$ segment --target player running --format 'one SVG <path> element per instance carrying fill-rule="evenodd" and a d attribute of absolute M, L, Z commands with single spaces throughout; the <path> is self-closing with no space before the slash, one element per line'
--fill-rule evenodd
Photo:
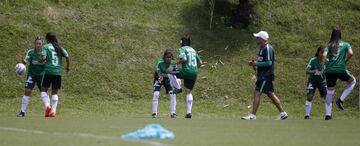
<path fill-rule="evenodd" d="M 171 119 L 176 117 L 176 94 L 174 94 L 170 85 L 169 80 L 169 79 L 166 74 L 167 74 L 167 70 L 169 67 L 174 68 L 176 68 L 176 64 L 172 62 L 173 58 L 173 54 L 170 50 L 166 50 L 163 55 L 162 59 L 159 60 L 157 64 L 157 68 L 154 74 L 154 78 L 153 85 L 154 89 L 152 105 L 152 117 L 155 118 L 157 117 L 158 101 L 160 94 L 160 90 L 162 86 L 164 86 L 166 91 L 166 94 L 169 94 L 170 98 L 170 115 Z M 179 78 L 178 81 L 180 81 Z"/>
<path fill-rule="evenodd" d="M 334 88 L 336 84 L 337 79 L 340 79 L 342 81 L 346 81 L 347 85 L 339 99 L 336 102 L 337 106 L 342 110 L 344 110 L 344 101 L 352 91 L 356 83 L 355 77 L 347 70 L 346 63 L 349 61 L 353 54 L 353 52 L 350 44 L 346 42 L 341 40 L 341 32 L 339 28 L 335 27 L 332 32 L 330 39 L 329 44 L 326 48 L 324 54 L 330 61 L 326 64 L 326 69 L 327 89 L 326 102 L 325 107 L 326 111 L 325 116 L 325 120 L 332 120 L 332 98 L 335 92 Z"/>
<path fill-rule="evenodd" d="M 274 50 L 268 41 L 269 37 L 268 33 L 264 31 L 261 31 L 257 33 L 252 34 L 256 37 L 256 42 L 260 47 L 258 55 L 258 59 L 256 62 L 255 60 L 249 61 L 249 65 L 255 67 L 257 67 L 257 78 L 256 87 L 254 92 L 254 96 L 252 113 L 247 116 L 242 117 L 243 120 L 256 120 L 256 113 L 260 103 L 260 97 L 262 93 L 265 93 L 271 99 L 273 103 L 277 108 L 280 113 L 279 118 L 279 120 L 284 120 L 289 117 L 288 116 L 286 112 L 284 110 L 278 97 L 275 95 L 273 85 L 274 77 L 274 73 L 275 57 Z"/>
<path fill-rule="evenodd" d="M 311 58 L 306 68 L 306 74 L 308 74 L 307 93 L 307 99 L 305 102 L 305 115 L 304 119 L 310 119 L 310 115 L 312 103 L 316 90 L 317 89 L 318 89 L 321 97 L 325 98 L 327 92 L 327 88 L 325 74 L 325 67 L 326 59 L 323 55 L 325 47 L 326 46 L 320 46 L 317 50 L 315 55 L 316 56 Z"/>
<path fill-rule="evenodd" d="M 21 59 L 21 62 L 25 64 L 29 64 L 28 68 L 27 77 L 25 83 L 25 88 L 24 95 L 22 99 L 21 110 L 19 114 L 18 113 L 18 117 L 24 117 L 26 112 L 27 107 L 29 102 L 32 91 L 36 84 L 39 89 L 40 92 L 41 90 L 41 80 L 44 73 L 44 65 L 46 57 L 46 53 L 42 48 L 43 42 L 41 37 L 37 36 L 35 39 L 34 44 L 34 48 L 29 49 L 24 59 Z"/>
<path fill-rule="evenodd" d="M 178 93 L 182 91 L 181 90 L 180 86 L 176 80 L 176 77 L 183 79 L 184 79 L 184 83 L 186 95 L 186 101 L 187 105 L 185 118 L 191 118 L 192 116 L 192 111 L 193 98 L 192 91 L 194 87 L 197 77 L 198 69 L 203 63 L 200 58 L 196 51 L 190 46 L 191 44 L 191 40 L 189 36 L 183 36 L 180 41 L 181 47 L 179 50 L 179 59 L 178 64 L 182 64 L 182 68 L 174 70 L 172 68 L 168 69 L 168 76 L 170 80 L 170 84 L 174 89 L 174 93 Z"/>
<path fill-rule="evenodd" d="M 56 35 L 52 33 L 48 33 L 47 32 L 46 37 L 47 44 L 45 44 L 43 48 L 46 52 L 47 56 L 46 58 L 45 69 L 45 73 L 42 80 L 42 88 L 41 97 L 45 105 L 45 117 L 54 117 L 56 116 L 56 112 L 58 101 L 58 91 L 61 87 L 61 77 L 63 65 L 62 64 L 62 57 L 66 57 L 66 68 L 65 68 L 68 73 L 69 69 L 70 61 L 69 55 L 66 50 L 66 49 L 60 46 L 57 39 Z M 51 84 L 52 88 L 52 104 L 50 108 L 50 100 L 47 91 Z"/>

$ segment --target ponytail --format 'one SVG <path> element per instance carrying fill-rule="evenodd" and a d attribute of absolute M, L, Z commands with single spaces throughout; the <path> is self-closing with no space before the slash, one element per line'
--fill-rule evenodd
<path fill-rule="evenodd" d="M 56 35 L 50 32 L 46 34 L 46 38 L 49 44 L 50 42 L 54 47 L 59 57 L 62 56 L 62 51 L 61 47 L 58 42 Z"/>

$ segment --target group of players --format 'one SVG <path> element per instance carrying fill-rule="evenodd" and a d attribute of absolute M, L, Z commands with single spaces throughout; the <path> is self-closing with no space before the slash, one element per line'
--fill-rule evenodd
<path fill-rule="evenodd" d="M 346 64 L 353 55 L 352 49 L 349 43 L 341 40 L 341 32 L 339 28 L 335 27 L 332 31 L 329 43 L 324 46 L 320 46 L 317 50 L 315 56 L 311 58 L 306 68 L 306 74 L 308 74 L 307 93 L 307 99 L 305 103 L 305 115 L 304 119 L 310 119 L 310 113 L 316 89 L 318 89 L 321 97 L 325 97 L 325 120 L 332 120 L 332 99 L 337 79 L 348 83 L 339 99 L 335 102 L 340 109 L 344 111 L 344 101 L 352 91 L 356 83 L 356 79 L 347 69 Z M 40 37 L 36 37 L 35 42 L 35 47 L 29 50 L 22 62 L 29 64 L 27 79 L 25 83 L 25 94 L 22 101 L 21 111 L 17 116 L 24 117 L 32 90 L 36 83 L 41 91 L 40 95 L 45 107 L 45 117 L 55 117 L 58 100 L 57 93 L 61 86 L 62 61 L 61 57 L 66 57 L 66 71 L 69 71 L 69 66 L 70 62 L 68 53 L 64 48 L 60 46 L 54 33 L 46 33 L 46 44 L 42 46 L 43 41 Z M 176 94 L 182 92 L 181 83 L 182 78 L 184 83 L 186 98 L 186 111 L 185 118 L 192 118 L 192 110 L 193 98 L 192 91 L 196 82 L 198 70 L 203 64 L 197 51 L 191 47 L 191 40 L 189 36 L 183 36 L 180 41 L 181 46 L 178 53 L 179 60 L 175 63 L 174 56 L 171 50 L 166 50 L 163 54 L 162 58 L 158 61 L 154 75 L 153 86 L 152 117 L 157 118 L 158 101 L 161 87 L 164 86 L 166 90 L 166 94 L 170 95 L 170 117 L 175 119 L 176 115 Z M 249 66 L 256 68 L 257 74 L 257 78 L 255 90 L 253 96 L 253 100 L 252 113 L 241 118 L 245 120 L 256 120 L 256 113 L 260 104 L 260 97 L 263 92 L 270 98 L 280 113 L 278 119 L 283 120 L 287 119 L 288 115 L 285 111 L 278 97 L 275 95 L 273 83 L 274 80 L 275 52 L 273 48 L 269 43 L 269 34 L 264 31 L 252 34 L 256 37 L 256 42 L 259 46 L 258 59 L 249 61 Z M 50 100 L 47 91 L 52 84 L 52 104 L 50 107 Z M 183 67 L 176 67 L 179 65 Z"/>
<path fill-rule="evenodd" d="M 50 32 L 46 34 L 45 41 L 46 45 L 43 45 L 43 39 L 39 36 L 35 38 L 34 43 L 34 47 L 29 49 L 26 54 L 25 58 L 20 55 L 18 61 L 25 64 L 29 64 L 28 67 L 28 71 L 25 83 L 25 88 L 24 95 L 22 99 L 21 110 L 17 117 L 24 117 L 26 112 L 27 108 L 33 88 L 34 88 L 36 84 L 41 92 L 40 97 L 44 104 L 45 109 L 44 114 L 45 117 L 55 117 L 59 98 L 58 96 L 58 92 L 61 87 L 61 77 L 63 65 L 62 64 L 62 58 L 65 57 L 66 59 L 66 71 L 69 71 L 70 60 L 68 52 L 59 43 L 57 37 L 54 33 Z M 50 99 L 48 93 L 48 89 L 51 87 L 52 88 L 51 93 L 51 106 L 50 103 Z"/>
<path fill-rule="evenodd" d="M 348 82 L 340 98 L 334 103 L 342 110 L 344 110 L 344 101 L 352 91 L 356 83 L 356 79 L 347 69 L 346 64 L 352 56 L 353 52 L 350 44 L 341 40 L 341 31 L 338 27 L 334 27 L 331 34 L 330 40 L 327 45 L 323 45 L 318 48 L 314 57 L 311 58 L 306 68 L 306 74 L 308 74 L 307 93 L 307 99 L 305 103 L 305 115 L 304 119 L 310 119 L 310 114 L 312 102 L 317 88 L 321 97 L 325 98 L 325 120 L 332 120 L 332 100 L 337 79 Z M 191 111 L 193 101 L 193 97 L 191 93 L 195 83 L 198 69 L 203 63 L 195 50 L 190 45 L 190 37 L 182 37 L 180 42 L 182 47 L 179 50 L 179 57 L 180 61 L 176 63 L 172 63 L 173 55 L 169 50 L 164 51 L 163 58 L 157 63 L 157 69 L 154 76 L 154 85 L 153 108 L 152 117 L 156 119 L 157 115 L 158 100 L 161 86 L 163 85 L 170 97 L 170 118 L 176 117 L 176 94 L 181 92 L 180 83 L 177 78 L 183 78 L 186 89 L 186 100 L 187 108 L 185 118 L 192 118 Z M 269 34 L 265 31 L 261 31 L 253 34 L 256 38 L 256 42 L 259 46 L 258 59 L 249 61 L 249 65 L 257 70 L 257 78 L 255 90 L 253 96 L 253 104 L 251 114 L 242 117 L 243 120 L 256 120 L 256 113 L 260 104 L 260 97 L 263 92 L 268 96 L 279 111 L 279 115 L 278 120 L 284 120 L 288 118 L 288 115 L 285 111 L 278 97 L 275 95 L 273 83 L 274 79 L 275 52 L 273 48 L 269 43 Z M 180 69 L 176 68 L 176 64 L 183 65 Z"/>

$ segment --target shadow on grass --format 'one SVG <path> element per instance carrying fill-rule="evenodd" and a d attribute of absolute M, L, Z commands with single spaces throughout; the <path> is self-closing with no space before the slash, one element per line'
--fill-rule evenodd
<path fill-rule="evenodd" d="M 253 38 L 252 33 L 258 31 L 246 26 L 250 23 L 250 19 L 246 20 L 246 25 L 238 22 L 242 17 L 234 17 L 235 13 L 239 12 L 234 10 L 239 7 L 237 3 L 231 3 L 227 0 L 216 0 L 215 5 L 212 28 L 210 30 L 210 10 L 208 1 L 205 0 L 201 3 L 187 6 L 181 13 L 183 15 L 181 16 L 182 22 L 185 26 L 181 33 L 185 34 L 189 34 L 192 39 L 192 45 L 197 51 L 202 49 L 206 52 L 202 54 L 208 57 L 219 57 L 224 56 L 228 57 L 236 54 L 236 52 L 248 51 L 248 48 L 254 48 L 255 42 Z"/>

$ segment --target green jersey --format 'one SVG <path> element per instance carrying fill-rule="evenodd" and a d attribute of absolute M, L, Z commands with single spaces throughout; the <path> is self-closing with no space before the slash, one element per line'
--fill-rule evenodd
<path fill-rule="evenodd" d="M 325 52 L 329 53 L 328 54 L 327 57 L 329 60 L 330 61 L 326 63 L 326 72 L 331 73 L 341 73 L 346 72 L 346 55 L 348 51 L 352 49 L 349 43 L 342 41 L 340 41 L 337 50 L 332 48 L 329 46 L 326 48 L 325 47 Z"/>
<path fill-rule="evenodd" d="M 46 54 L 45 50 L 41 49 L 43 50 L 40 52 L 38 52 L 35 48 L 31 48 L 26 54 L 25 59 L 29 64 L 28 71 L 28 76 L 33 76 L 31 77 L 38 76 L 42 76 L 44 73 L 44 63 L 41 63 L 41 59 L 46 56 Z"/>
<path fill-rule="evenodd" d="M 192 47 L 188 46 L 184 46 L 179 49 L 179 58 L 185 61 L 182 65 L 182 69 L 181 70 L 182 76 L 195 80 L 196 80 L 196 78 L 198 71 L 197 63 L 200 62 L 200 58 L 197 53 Z"/>
<path fill-rule="evenodd" d="M 306 68 L 306 70 L 313 70 L 324 71 L 326 67 L 325 64 L 326 63 L 320 64 L 318 57 L 314 57 L 312 58 L 311 58 Z M 313 84 L 317 84 L 326 83 L 325 75 L 319 75 L 311 74 L 309 75 L 308 76 L 308 82 L 312 83 Z"/>
<path fill-rule="evenodd" d="M 167 70 L 170 66 L 171 67 L 174 69 L 176 68 L 176 64 L 172 62 L 170 64 L 166 64 L 163 59 L 160 59 L 157 64 L 157 69 L 155 70 L 159 73 L 167 74 Z"/>
<path fill-rule="evenodd" d="M 58 54 L 55 48 L 50 42 L 43 47 L 44 48 L 42 49 L 46 51 L 47 59 L 46 57 L 45 70 L 45 74 L 54 75 L 61 75 L 62 71 L 62 57 L 68 57 L 68 54 L 65 48 L 61 48 L 62 50 L 61 56 L 58 56 Z"/>

